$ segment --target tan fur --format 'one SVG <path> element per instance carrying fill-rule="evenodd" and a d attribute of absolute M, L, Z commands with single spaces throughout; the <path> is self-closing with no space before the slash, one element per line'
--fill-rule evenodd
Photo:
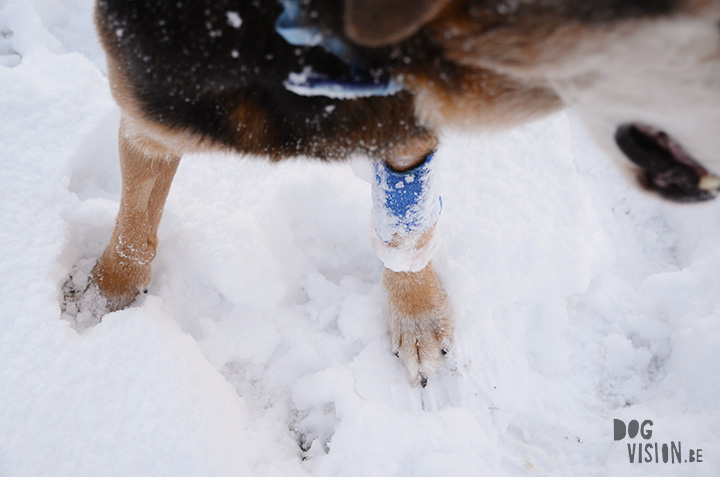
<path fill-rule="evenodd" d="M 564 18 L 548 6 L 531 4 L 521 7 L 524 14 L 514 16 L 512 22 L 508 21 L 507 15 L 494 8 L 483 9 L 475 8 L 468 11 L 460 9 L 451 10 L 435 19 L 431 26 L 432 35 L 442 42 L 448 58 L 459 63 L 470 67 L 491 69 L 498 73 L 505 71 L 522 71 L 539 66 L 550 67 L 560 59 L 576 53 L 584 44 L 594 44 L 599 46 L 593 37 L 606 30 L 608 26 L 593 26 Z M 592 41 L 580 41 L 586 39 Z"/>
<path fill-rule="evenodd" d="M 541 117 L 562 107 L 562 103 L 555 93 L 539 82 L 535 85 L 522 83 L 498 73 L 483 69 L 466 69 L 461 77 L 459 82 L 450 86 L 430 81 L 426 77 L 416 74 L 404 78 L 405 83 L 416 91 L 416 110 L 418 115 L 430 124 L 439 125 L 450 123 L 459 127 L 492 129 L 507 127 Z"/>
<path fill-rule="evenodd" d="M 385 159 L 386 163 L 394 170 L 400 172 L 406 171 L 420 165 L 427 156 L 438 147 L 438 138 L 434 135 L 402 143 L 396 145 L 391 152 Z"/>
<path fill-rule="evenodd" d="M 178 156 L 150 138 L 127 133 L 131 120 L 124 118 L 121 123 L 119 145 L 123 188 L 116 226 L 109 244 L 93 270 L 92 276 L 99 289 L 106 298 L 110 309 L 115 310 L 128 306 L 135 298 L 140 290 L 149 284 L 151 277 L 151 263 L 155 256 L 158 242 L 157 233 L 167 195 L 180 160 Z"/>
<path fill-rule="evenodd" d="M 439 283 L 431 262 L 420 272 L 395 272 L 386 268 L 383 275 L 383 284 L 387 292 L 390 321 L 390 329 L 393 348 L 406 365 L 412 379 L 424 385 L 428 376 L 435 372 L 442 363 L 442 357 L 447 351 L 452 334 L 452 320 L 447 296 Z"/>
<path fill-rule="evenodd" d="M 386 268 L 384 272 L 384 283 L 389 296 L 389 302 L 398 312 L 410 317 L 417 317 L 432 312 L 440 302 L 446 302 L 446 296 L 437 278 L 432 264 L 429 265 L 419 272 L 396 272 Z M 448 338 L 450 329 L 437 329 L 438 336 Z"/>
<path fill-rule="evenodd" d="M 451 0 L 345 0 L 345 29 L 349 37 L 358 44 L 372 47 L 400 41 L 408 37 L 437 15 Z"/>

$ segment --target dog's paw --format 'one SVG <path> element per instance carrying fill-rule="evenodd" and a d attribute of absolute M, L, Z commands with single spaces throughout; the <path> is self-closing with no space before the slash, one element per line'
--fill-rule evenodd
<path fill-rule="evenodd" d="M 69 276 L 62 286 L 61 317 L 70 323 L 73 328 L 79 331 L 89 328 L 99 323 L 105 314 L 125 308 L 133 303 L 141 292 L 148 292 L 143 284 L 149 282 L 149 270 L 127 269 L 123 267 L 112 267 L 101 260 L 84 259 L 79 261 L 72 269 Z"/>
<path fill-rule="evenodd" d="M 109 312 L 123 309 L 131 305 L 141 293 L 147 293 L 147 287 L 151 279 L 151 268 L 149 263 L 138 263 L 131 261 L 115 259 L 108 259 L 105 253 L 97 262 L 91 272 L 91 280 L 97 287 L 102 296 L 106 299 Z"/>
<path fill-rule="evenodd" d="M 417 315 L 411 315 L 403 312 L 394 306 L 390 306 L 390 327 L 394 353 L 401 359 L 408 370 L 413 384 L 420 384 L 425 387 L 429 378 L 443 365 L 444 357 L 448 352 L 452 327 L 452 322 L 446 297 L 424 313 Z"/>
<path fill-rule="evenodd" d="M 440 285 L 431 264 L 418 273 L 385 271 L 383 282 L 388 293 L 388 299 L 391 338 L 394 352 L 402 360 L 409 372 L 413 384 L 421 384 L 424 388 L 429 377 L 441 367 L 449 348 L 453 328 L 448 297 Z"/>

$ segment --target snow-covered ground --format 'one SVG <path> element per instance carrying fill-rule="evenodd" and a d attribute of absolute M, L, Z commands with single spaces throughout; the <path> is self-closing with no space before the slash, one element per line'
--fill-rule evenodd
<path fill-rule="evenodd" d="M 108 93 L 103 55 L 91 24 L 91 0 L 0 0 L 0 447 L 0 476 L 351 476 L 599 475 L 636 476 L 720 475 L 720 205 L 676 206 L 646 196 L 622 178 L 570 115 L 563 113 L 526 127 L 495 136 L 446 134 L 438 157 L 445 210 L 438 229 L 444 241 L 434 263 L 453 303 L 456 334 L 446 367 L 424 389 L 410 386 L 404 367 L 391 353 L 380 268 L 369 241 L 370 193 L 367 163 L 324 165 L 302 160 L 273 166 L 255 158 L 187 156 L 181 164 L 167 204 L 150 293 L 133 307 L 106 316 L 98 325 L 76 331 L 60 314 L 61 287 L 73 267 L 87 270 L 109 239 L 118 205 L 120 188 L 116 141 L 118 110 Z M 684 461 L 692 449 L 701 449 L 701 463 L 629 463 L 627 443 L 681 443 Z M 652 420 L 652 437 L 613 441 L 613 420 Z"/>

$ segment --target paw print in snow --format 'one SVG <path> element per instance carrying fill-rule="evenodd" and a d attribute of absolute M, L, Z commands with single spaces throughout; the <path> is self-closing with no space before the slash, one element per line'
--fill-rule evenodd
<path fill-rule="evenodd" d="M 22 59 L 21 55 L 14 50 L 11 41 L 13 34 L 13 32 L 9 30 L 0 30 L 0 66 L 5 67 L 14 67 L 20 64 Z"/>

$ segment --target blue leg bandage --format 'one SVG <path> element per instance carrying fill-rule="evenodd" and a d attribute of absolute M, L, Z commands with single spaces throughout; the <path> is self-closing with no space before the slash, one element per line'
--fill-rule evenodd
<path fill-rule="evenodd" d="M 372 188 L 373 204 L 373 225 L 374 229 L 373 246 L 386 267 L 396 271 L 419 271 L 426 266 L 437 247 L 436 239 L 423 236 L 434 227 L 441 213 L 442 204 L 437 185 L 434 154 L 430 154 L 422 165 L 405 172 L 395 172 L 383 163 L 376 163 L 374 167 L 375 177 Z"/>

